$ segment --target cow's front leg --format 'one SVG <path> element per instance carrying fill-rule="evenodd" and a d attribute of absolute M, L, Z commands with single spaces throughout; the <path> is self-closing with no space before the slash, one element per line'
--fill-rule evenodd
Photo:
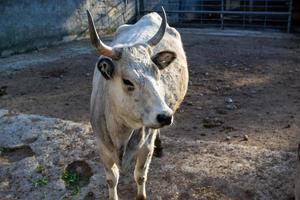
<path fill-rule="evenodd" d="M 119 177 L 119 170 L 117 166 L 117 165 L 112 162 L 107 162 L 109 163 L 104 163 L 105 166 L 106 178 L 109 191 L 109 200 L 118 200 L 117 188 Z"/>
<path fill-rule="evenodd" d="M 154 143 L 156 136 L 156 131 L 154 131 L 145 142 L 144 144 L 139 151 L 138 156 L 137 154 L 137 159 L 134 172 L 134 177 L 137 184 L 137 200 L 146 200 L 146 184 L 148 171 L 151 160 L 153 153 L 154 147 Z"/>

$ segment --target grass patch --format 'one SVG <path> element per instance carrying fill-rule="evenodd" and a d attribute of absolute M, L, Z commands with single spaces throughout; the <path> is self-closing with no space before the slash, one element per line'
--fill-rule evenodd
<path fill-rule="evenodd" d="M 43 173 L 45 169 L 44 166 L 40 165 L 39 164 L 36 168 L 36 172 L 39 173 Z"/>
<path fill-rule="evenodd" d="M 12 149 L 10 148 L 4 147 L 0 147 L 0 154 L 2 154 L 12 152 Z"/>
<path fill-rule="evenodd" d="M 34 180 L 34 185 L 35 187 L 39 187 L 46 186 L 49 182 L 49 181 L 48 177 L 44 177 L 39 179 L 35 181 Z"/>
<path fill-rule="evenodd" d="M 6 88 L 7 90 L 7 86 L 1 86 L 0 89 L 0 97 L 6 95 L 7 95 Z"/>
<path fill-rule="evenodd" d="M 63 179 L 66 185 L 71 191 L 71 195 L 73 196 L 77 195 L 80 191 L 79 180 L 80 182 L 80 177 L 78 173 L 77 172 L 69 171 L 65 170 L 62 175 L 62 181 Z"/>

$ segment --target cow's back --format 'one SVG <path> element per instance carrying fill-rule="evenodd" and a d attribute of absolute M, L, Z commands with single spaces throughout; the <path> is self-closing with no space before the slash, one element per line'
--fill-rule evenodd
<path fill-rule="evenodd" d="M 179 106 L 183 99 L 186 93 L 188 84 L 188 73 L 186 57 L 184 52 L 180 35 L 176 29 L 168 26 L 166 32 L 163 38 L 158 45 L 153 48 L 153 55 L 161 51 L 170 50 L 176 52 L 177 57 L 168 67 L 161 71 L 162 76 L 161 79 L 162 84 L 164 84 L 165 88 L 165 100 L 169 107 L 175 111 Z M 115 37 L 112 43 L 113 46 L 124 45 L 130 46 L 139 43 L 144 43 L 154 36 L 160 26 L 162 20 L 160 16 L 156 13 L 151 13 L 144 16 L 136 23 L 132 25 L 124 25 L 120 26 L 116 32 Z"/>

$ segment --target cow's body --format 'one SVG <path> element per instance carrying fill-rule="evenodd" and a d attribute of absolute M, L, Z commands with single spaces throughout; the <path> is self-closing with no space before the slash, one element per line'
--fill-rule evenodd
<path fill-rule="evenodd" d="M 145 184 L 147 177 L 147 173 L 153 152 L 154 142 L 159 129 L 146 127 L 146 125 L 141 126 L 130 121 L 126 122 L 127 118 L 118 116 L 123 115 L 126 110 L 119 114 L 121 110 L 114 100 L 120 98 L 118 95 L 121 91 L 112 87 L 110 81 L 105 79 L 96 65 L 94 73 L 93 84 L 93 89 L 91 99 L 91 123 L 99 144 L 101 159 L 105 167 L 109 189 L 110 199 L 117 199 L 117 186 L 119 175 L 119 170 L 127 167 L 132 160 L 136 159 L 136 163 L 134 175 L 138 186 L 138 199 L 146 199 L 145 190 Z M 168 25 L 163 39 L 157 45 L 152 48 L 152 54 L 165 50 L 172 50 L 176 52 L 176 59 L 166 68 L 160 71 L 159 86 L 159 92 L 165 103 L 174 113 L 181 103 L 187 91 L 188 79 L 188 75 L 187 64 L 179 33 Z M 159 28 L 162 20 L 160 16 L 156 13 L 151 13 L 141 18 L 135 25 L 124 25 L 119 28 L 112 43 L 112 48 L 124 48 L 122 55 L 122 59 L 139 54 L 134 48 L 126 48 L 144 43 L 150 39 L 156 32 Z M 126 70 L 130 72 L 133 69 L 138 71 L 140 66 L 133 65 L 132 67 Z M 132 108 L 128 107 L 128 114 Z M 141 70 L 148 70 L 142 67 Z"/>

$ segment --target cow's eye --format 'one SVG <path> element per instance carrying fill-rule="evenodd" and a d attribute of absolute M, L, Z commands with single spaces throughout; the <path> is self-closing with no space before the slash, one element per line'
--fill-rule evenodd
<path fill-rule="evenodd" d="M 124 85 L 127 87 L 128 91 L 133 91 L 134 89 L 134 84 L 130 81 L 128 79 L 124 79 L 122 80 Z"/>
<path fill-rule="evenodd" d="M 127 79 L 123 79 L 124 86 L 125 84 L 127 86 L 129 91 L 133 91 L 134 89 L 134 84 L 130 81 Z"/>
<path fill-rule="evenodd" d="M 134 84 L 130 81 L 126 79 L 123 79 L 123 83 L 128 86 L 134 86 Z"/>

